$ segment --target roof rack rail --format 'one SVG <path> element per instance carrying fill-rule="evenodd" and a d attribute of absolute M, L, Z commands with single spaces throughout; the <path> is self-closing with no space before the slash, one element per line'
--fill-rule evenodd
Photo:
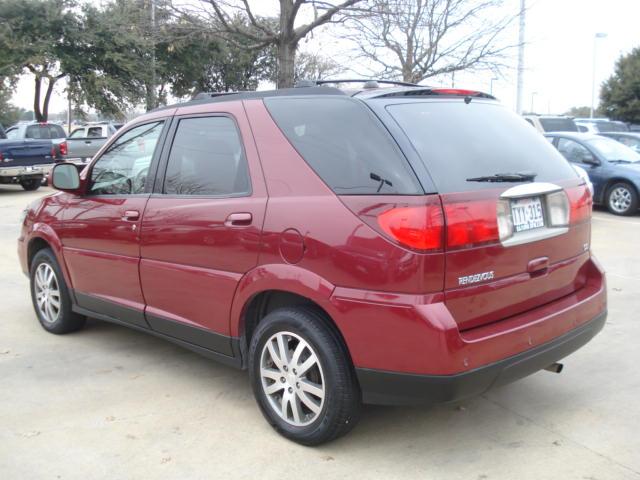
<path fill-rule="evenodd" d="M 241 92 L 237 92 L 233 91 L 231 92 L 200 92 L 193 96 L 191 100 L 199 100 L 207 98 L 214 98 L 220 96 L 237 94 Z"/>
<path fill-rule="evenodd" d="M 324 85 L 324 84 L 341 83 L 364 83 L 364 88 L 371 89 L 378 88 L 379 84 L 384 84 L 415 87 L 420 86 L 418 84 L 400 81 L 376 79 L 336 79 L 314 80 L 304 79 L 298 81 L 295 85 L 296 88 L 310 87 Z"/>

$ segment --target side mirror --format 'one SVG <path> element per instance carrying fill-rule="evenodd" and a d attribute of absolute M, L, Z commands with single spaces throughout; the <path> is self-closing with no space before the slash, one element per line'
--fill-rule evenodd
<path fill-rule="evenodd" d="M 54 166 L 51 175 L 51 181 L 52 185 L 55 189 L 72 193 L 79 193 L 81 184 L 79 173 L 76 166 L 71 163 L 59 163 Z"/>
<path fill-rule="evenodd" d="M 580 160 L 584 163 L 589 165 L 596 166 L 600 165 L 600 161 L 593 156 L 592 154 L 588 153 L 584 153 L 583 158 Z"/>

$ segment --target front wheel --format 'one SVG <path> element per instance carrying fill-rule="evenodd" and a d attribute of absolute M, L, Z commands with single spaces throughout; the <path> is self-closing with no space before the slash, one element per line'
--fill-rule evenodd
<path fill-rule="evenodd" d="M 30 269 L 31 293 L 33 305 L 37 316 L 43 328 L 52 334 L 64 334 L 81 329 L 85 325 L 86 318 L 72 311 L 72 304 L 68 289 L 55 256 L 50 249 L 46 248 L 37 252 L 32 261 Z"/>
<path fill-rule="evenodd" d="M 29 179 L 27 180 L 23 180 L 19 183 L 25 191 L 34 191 L 38 189 L 41 185 L 42 181 L 42 179 Z"/>
<path fill-rule="evenodd" d="M 620 182 L 611 186 L 608 190 L 606 200 L 608 210 L 612 213 L 618 215 L 631 215 L 637 211 L 638 207 L 638 195 L 634 187 L 624 182 Z"/>
<path fill-rule="evenodd" d="M 287 438 L 304 445 L 316 445 L 335 439 L 349 432 L 356 425 L 360 412 L 360 394 L 352 365 L 336 332 L 330 327 L 326 318 L 314 309 L 302 307 L 277 309 L 261 320 L 252 338 L 249 354 L 249 370 L 254 394 L 264 416 L 274 429 Z"/>

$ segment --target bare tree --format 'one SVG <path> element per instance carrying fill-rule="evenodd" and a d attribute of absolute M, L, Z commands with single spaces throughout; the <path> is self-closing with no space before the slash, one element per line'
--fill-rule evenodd
<path fill-rule="evenodd" d="M 336 75 L 343 73 L 346 69 L 337 62 L 331 58 L 325 57 L 318 54 L 305 52 L 299 52 L 296 56 L 294 77 L 296 81 L 305 79 L 314 80 L 323 80 Z"/>
<path fill-rule="evenodd" d="M 260 49 L 270 46 L 275 46 L 277 54 L 277 88 L 293 87 L 295 72 L 294 68 L 296 51 L 300 41 L 318 27 L 330 23 L 342 22 L 346 11 L 363 0 L 324 1 L 318 0 L 279 0 L 279 11 L 276 17 L 266 17 L 257 15 L 248 0 L 200 0 L 197 5 L 187 2 L 181 7 L 175 7 L 183 12 L 188 10 L 191 15 L 197 15 L 201 18 L 208 18 L 210 25 L 217 25 L 221 31 L 217 33 L 230 42 L 235 42 L 239 36 L 251 41 L 247 48 Z M 239 16 L 247 22 L 233 21 Z M 299 23 L 308 18 L 306 23 Z"/>
<path fill-rule="evenodd" d="M 428 77 L 470 69 L 487 69 L 498 70 L 504 66 L 505 54 L 516 45 L 503 43 L 502 35 L 516 17 L 515 13 L 504 15 L 504 0 L 369 0 L 371 11 L 354 14 L 355 26 L 344 36 L 355 43 L 358 56 L 379 69 L 381 77 L 400 78 L 404 81 L 417 83 Z"/>

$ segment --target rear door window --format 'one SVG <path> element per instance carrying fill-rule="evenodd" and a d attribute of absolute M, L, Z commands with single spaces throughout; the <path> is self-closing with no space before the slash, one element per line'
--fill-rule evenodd
<path fill-rule="evenodd" d="M 276 123 L 293 146 L 309 165 L 336 194 L 419 194 L 423 192 L 412 169 L 385 128 L 367 107 L 360 102 L 349 98 L 334 97 L 314 98 L 281 98 L 266 98 L 265 103 Z"/>
<path fill-rule="evenodd" d="M 203 117 L 180 119 L 169 155 L 164 184 L 164 193 L 182 195 L 199 195 L 220 196 L 245 195 L 249 193 L 250 187 L 248 168 L 240 136 L 233 119 L 223 116 Z"/>
<path fill-rule="evenodd" d="M 418 101 L 388 105 L 387 110 L 406 134 L 428 169 L 440 193 L 469 191 L 507 185 L 488 182 L 475 182 L 468 179 L 505 173 L 534 173 L 536 182 L 552 182 L 576 177 L 576 173 L 549 142 L 519 116 L 499 104 L 473 100 L 467 104 L 463 99 L 454 100 Z"/>
<path fill-rule="evenodd" d="M 575 163 L 583 163 L 585 159 L 588 160 L 593 159 L 593 156 L 587 148 L 573 140 L 565 138 L 558 138 L 558 151 L 569 161 Z"/>

